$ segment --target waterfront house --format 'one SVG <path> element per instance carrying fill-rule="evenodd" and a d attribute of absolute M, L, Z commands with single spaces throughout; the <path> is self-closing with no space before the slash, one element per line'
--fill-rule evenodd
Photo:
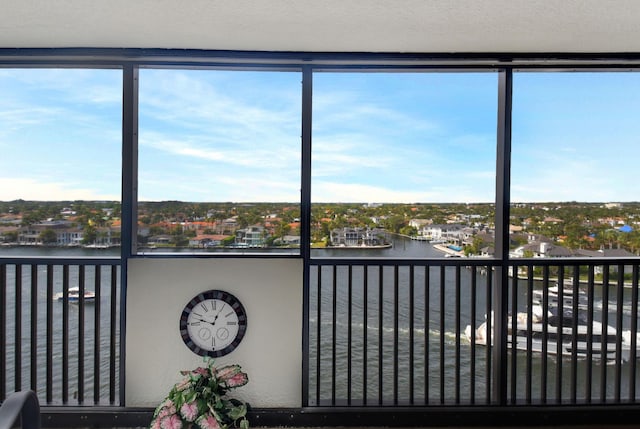
<path fill-rule="evenodd" d="M 197 247 L 201 248 L 221 246 L 223 240 L 229 237 L 228 235 L 210 234 L 200 234 L 189 240 L 189 247 Z"/>
<path fill-rule="evenodd" d="M 424 225 L 421 230 L 422 236 L 431 241 L 444 241 L 453 244 L 459 244 L 463 238 L 463 226 L 459 224 L 431 224 L 429 225 Z"/>
<path fill-rule="evenodd" d="M 340 247 L 378 246 L 386 244 L 384 229 L 378 228 L 347 227 L 333 229 L 330 233 L 330 240 L 331 246 Z"/>
<path fill-rule="evenodd" d="M 265 245 L 265 241 L 268 236 L 268 233 L 263 225 L 254 225 L 246 228 L 235 230 L 235 245 L 239 247 L 248 247 L 252 248 L 257 247 L 262 247 Z"/>

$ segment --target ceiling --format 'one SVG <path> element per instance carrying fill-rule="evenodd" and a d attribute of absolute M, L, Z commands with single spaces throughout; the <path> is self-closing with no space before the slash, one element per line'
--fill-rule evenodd
<path fill-rule="evenodd" d="M 165 48 L 266 51 L 438 53 L 509 52 L 513 53 L 598 52 L 640 52 L 640 1 L 635 0 L 57 0 L 2 0 L 0 19 L 0 48 L 92 47 L 97 48 Z"/>

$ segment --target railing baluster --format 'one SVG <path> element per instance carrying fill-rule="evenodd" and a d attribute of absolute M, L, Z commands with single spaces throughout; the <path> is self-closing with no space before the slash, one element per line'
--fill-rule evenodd
<path fill-rule="evenodd" d="M 461 315 L 460 311 L 461 303 L 461 266 L 457 265 L 455 268 L 455 364 L 455 403 L 460 404 L 461 399 L 460 395 L 461 373 L 460 368 L 461 364 L 460 347 Z"/>
<path fill-rule="evenodd" d="M 110 367 L 109 371 L 110 375 L 110 381 L 109 404 L 115 404 L 116 400 L 116 384 L 118 379 L 116 371 L 117 351 L 118 327 L 116 321 L 118 320 L 117 307 L 118 291 L 117 286 L 118 272 L 117 274 L 118 267 L 114 265 L 111 268 L 110 313 L 110 350 L 109 354 L 110 358 Z M 125 386 L 117 386 L 122 390 Z"/>
<path fill-rule="evenodd" d="M 470 352 L 470 401 L 471 405 L 475 404 L 476 374 L 476 328 L 477 330 L 476 322 L 477 314 L 476 310 L 477 290 L 477 266 L 471 266 L 470 305 L 470 325 L 471 329 L 470 336 L 471 347 Z"/>
<path fill-rule="evenodd" d="M 383 385 L 383 356 L 384 352 L 383 348 L 384 316 L 383 312 L 384 308 L 384 298 L 383 287 L 384 283 L 383 278 L 384 273 L 382 265 L 378 265 L 378 274 L 379 279 L 378 286 L 378 355 L 378 405 L 383 405 L 383 396 L 384 392 Z"/>
<path fill-rule="evenodd" d="M 556 392 L 555 399 L 557 404 L 561 403 L 562 397 L 562 378 L 563 356 L 564 317 L 564 271 L 562 266 L 558 266 L 558 280 L 557 284 L 558 292 L 557 314 L 558 318 L 558 322 L 556 340 L 556 354 L 557 358 L 556 369 Z"/>
<path fill-rule="evenodd" d="M 511 327 L 510 325 L 511 333 L 510 335 L 511 339 L 511 376 L 510 374 L 511 382 L 510 386 L 511 394 L 511 403 L 515 404 L 517 400 L 517 359 L 518 355 L 516 346 L 517 340 L 517 317 L 518 277 L 516 268 L 512 267 L 514 270 L 514 275 L 512 276 L 511 287 L 507 289 L 511 294 Z"/>
<path fill-rule="evenodd" d="M 587 297 L 589 305 L 588 304 L 587 323 L 587 338 L 593 339 L 594 304 L 595 298 L 595 290 L 594 283 L 595 279 L 594 266 L 590 265 L 588 273 L 588 284 Z M 593 341 L 588 341 L 587 345 L 586 366 L 585 394 L 587 403 L 590 403 L 592 399 L 593 389 L 592 383 L 593 377 Z"/>
<path fill-rule="evenodd" d="M 331 309 L 332 313 L 332 329 L 331 327 L 332 335 L 332 344 L 331 348 L 332 352 L 331 367 L 331 403 L 334 407 L 336 404 L 336 389 L 337 357 L 336 359 L 337 351 L 336 352 L 337 344 L 337 265 L 333 265 L 331 278 L 332 296 L 332 305 Z"/>
<path fill-rule="evenodd" d="M 347 335 L 347 405 L 352 405 L 352 356 L 353 342 L 352 335 L 353 325 L 352 327 L 353 319 L 353 267 L 351 263 L 348 266 L 347 281 L 348 279 L 347 292 L 348 299 L 347 308 L 347 328 L 348 326 Z"/>
<path fill-rule="evenodd" d="M 63 308 L 62 327 L 62 400 L 63 404 L 68 404 L 69 382 L 69 371 L 68 367 L 69 357 L 69 304 L 68 300 L 69 296 L 69 265 L 65 264 L 63 267 L 63 272 L 62 289 L 63 297 L 62 304 Z"/>
<path fill-rule="evenodd" d="M 614 401 L 618 403 L 620 402 L 621 394 L 621 379 L 622 375 L 621 370 L 622 360 L 622 344 L 623 322 L 624 287 L 624 266 L 619 264 L 618 269 L 617 296 L 616 299 L 617 303 L 616 316 L 616 350 L 615 373 Z"/>
<path fill-rule="evenodd" d="M 572 364 L 571 371 L 571 403 L 576 405 L 577 399 L 577 369 L 578 363 L 577 358 L 578 336 L 578 317 L 574 317 L 572 322 L 572 353 L 571 360 Z M 574 315 L 579 315 L 579 266 L 573 266 L 572 296 L 573 302 L 572 310 Z"/>
<path fill-rule="evenodd" d="M 414 406 L 414 392 L 415 376 L 414 367 L 415 365 L 414 361 L 415 327 L 415 305 L 414 289 L 415 285 L 414 272 L 414 265 L 409 265 L 409 323 L 408 321 L 409 328 L 409 404 Z"/>
<path fill-rule="evenodd" d="M 317 273 L 317 308 L 316 331 L 317 329 L 316 338 L 316 354 L 317 358 L 316 367 L 316 400 L 318 405 L 320 405 L 321 393 L 321 361 L 322 355 L 321 340 L 322 308 L 322 266 L 318 266 Z"/>
<path fill-rule="evenodd" d="M 637 322 L 638 308 L 638 288 L 640 287 L 639 282 L 639 268 L 637 264 L 633 266 L 631 286 L 632 293 L 631 298 L 631 321 L 630 328 L 631 338 L 630 349 L 631 347 L 630 356 L 630 367 L 629 371 L 630 375 L 629 391 L 629 395 L 631 402 L 635 402 L 636 398 L 636 393 L 637 353 L 637 340 L 638 326 Z"/>
<path fill-rule="evenodd" d="M 393 405 L 398 405 L 398 392 L 399 384 L 398 380 L 399 374 L 399 299 L 399 290 L 398 281 L 399 275 L 398 270 L 398 266 L 394 264 L 393 269 Z"/>
<path fill-rule="evenodd" d="M 38 277 L 37 270 L 38 266 L 32 263 L 30 273 L 31 286 L 30 291 L 30 390 L 37 391 L 37 371 L 38 365 L 37 354 L 38 346 L 37 348 L 38 332 L 37 328 L 38 312 L 37 298 L 38 292 Z"/>
<path fill-rule="evenodd" d="M 445 328 L 445 266 L 441 264 L 440 271 L 440 332 L 439 336 L 440 340 L 439 356 L 440 368 L 440 404 L 444 404 L 445 400 Z"/>
<path fill-rule="evenodd" d="M 369 266 L 364 264 L 363 269 L 363 360 L 362 364 L 363 382 L 362 380 L 363 388 L 363 405 L 367 406 L 368 390 L 368 333 L 369 329 L 368 324 L 368 278 Z"/>
<path fill-rule="evenodd" d="M 101 266 L 97 265 L 94 269 L 94 292 L 95 296 L 94 301 L 94 355 L 93 364 L 94 400 L 94 404 L 98 404 L 100 401 L 101 371 L 100 366 L 101 358 L 100 359 L 101 344 L 101 293 L 102 273 Z"/>
<path fill-rule="evenodd" d="M 6 361 L 5 357 L 7 354 L 6 342 L 7 344 L 6 326 L 7 322 L 6 317 L 7 300 L 6 296 L 7 284 L 7 268 L 5 263 L 0 264 L 0 311 L 0 336 L 0 401 L 4 401 L 6 397 Z"/>
<path fill-rule="evenodd" d="M 485 347 L 486 372 L 485 389 L 486 404 L 490 404 L 492 401 L 491 391 L 492 393 L 492 374 L 491 370 L 492 366 L 492 354 L 490 345 L 492 345 L 494 333 L 493 332 L 492 303 L 493 289 L 492 291 L 493 281 L 493 270 L 487 270 L 486 294 L 485 298 L 486 300 L 486 308 L 485 312 L 486 318 L 486 341 L 487 347 Z"/>
<path fill-rule="evenodd" d="M 85 329 L 84 325 L 85 317 L 85 301 L 84 297 L 85 289 L 85 268 L 83 264 L 78 267 L 79 294 L 78 301 L 78 337 L 77 378 L 78 382 L 77 387 L 77 397 L 78 403 L 82 404 L 84 401 L 84 363 L 85 355 L 84 357 L 85 345 Z"/>
<path fill-rule="evenodd" d="M 14 389 L 16 392 L 22 390 L 22 280 L 23 276 L 22 271 L 22 264 L 16 264 L 15 283 L 15 289 L 14 340 Z"/>
<path fill-rule="evenodd" d="M 533 385 L 532 381 L 533 359 L 532 343 L 533 335 L 533 295 L 534 273 L 534 266 L 530 263 L 527 267 L 527 323 L 526 330 L 527 334 L 526 343 L 526 367 L 525 398 L 527 404 L 532 404 L 532 399 Z"/>
<path fill-rule="evenodd" d="M 543 330 L 542 335 L 542 344 L 541 351 L 542 349 L 541 378 L 541 401 L 543 404 L 547 402 L 547 388 L 548 366 L 548 311 L 549 277 L 549 267 L 545 265 L 543 268 L 543 288 L 544 292 L 543 294 L 542 317 Z"/>
<path fill-rule="evenodd" d="M 430 386 L 430 381 L 429 377 L 430 373 L 429 369 L 430 357 L 429 349 L 430 333 L 430 278 L 431 268 L 428 264 L 425 268 L 424 293 L 425 306 L 424 307 L 424 382 L 424 403 L 426 406 L 429 402 L 430 394 L 429 390 Z"/>
<path fill-rule="evenodd" d="M 603 276 L 602 297 L 603 301 L 602 318 L 601 346 L 600 363 L 601 374 L 600 385 L 600 401 L 604 403 L 606 399 L 607 361 L 607 331 L 609 307 L 609 265 L 603 265 Z"/>
<path fill-rule="evenodd" d="M 53 402 L 53 319 L 53 301 L 54 297 L 53 293 L 54 279 L 54 266 L 51 264 L 47 264 L 46 269 L 47 278 L 46 291 L 46 318 L 47 322 L 46 333 L 46 376 L 47 380 L 46 389 L 46 403 L 49 404 Z"/>

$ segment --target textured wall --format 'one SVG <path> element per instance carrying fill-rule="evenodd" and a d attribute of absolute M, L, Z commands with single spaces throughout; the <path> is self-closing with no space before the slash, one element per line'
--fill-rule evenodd
<path fill-rule="evenodd" d="M 202 358 L 194 354 L 184 345 L 179 332 L 179 318 L 186 303 L 200 292 L 212 289 L 221 289 L 232 293 L 242 302 L 247 312 L 247 333 L 235 352 L 216 360 L 218 364 L 239 363 L 251 378 L 249 384 L 233 392 L 257 407 L 301 407 L 302 329 L 302 259 L 135 259 L 129 262 L 128 280 L 126 358 L 126 406 L 156 406 L 180 378 L 179 371 L 194 368 L 202 363 Z"/>
<path fill-rule="evenodd" d="M 640 52 L 640 2 L 636 0 L 564 0 L 560 1 L 542 0 L 342 0 L 189 0 L 119 0 L 97 1 L 75 0 L 3 0 L 0 16 L 0 48 L 29 47 L 108 47 L 291 51 L 433 52 Z"/>

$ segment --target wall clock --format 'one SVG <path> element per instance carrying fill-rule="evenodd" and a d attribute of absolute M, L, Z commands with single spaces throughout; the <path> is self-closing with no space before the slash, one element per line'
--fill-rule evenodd
<path fill-rule="evenodd" d="M 210 290 L 199 294 L 189 301 L 183 309 L 180 319 L 180 334 L 187 347 L 195 353 L 202 356 L 219 357 L 230 353 L 237 348 L 245 334 L 247 326 L 247 318 L 245 310 L 240 301 L 230 293 L 219 290 Z"/>

